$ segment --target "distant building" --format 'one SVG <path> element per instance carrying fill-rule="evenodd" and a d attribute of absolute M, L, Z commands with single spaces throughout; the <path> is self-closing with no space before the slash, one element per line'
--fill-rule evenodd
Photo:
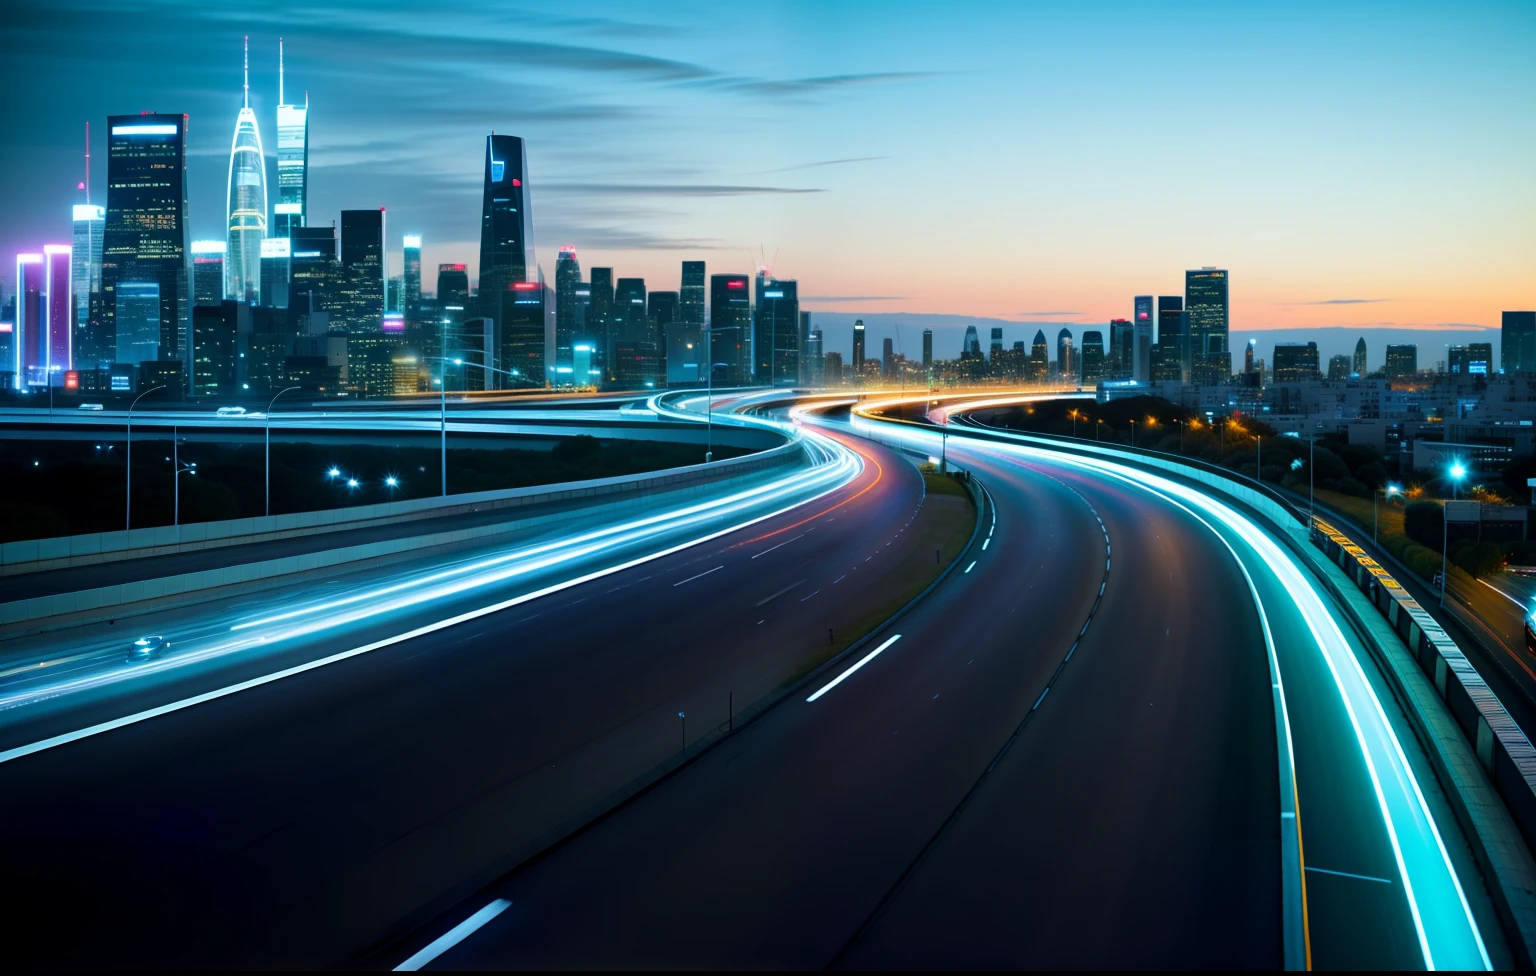
<path fill-rule="evenodd" d="M 704 261 L 683 261 L 679 296 L 681 321 L 702 326 L 705 322 L 705 276 L 706 270 Z"/>
<path fill-rule="evenodd" d="M 262 241 L 260 270 L 261 276 L 261 304 L 268 307 L 287 309 L 289 302 L 291 271 L 291 241 L 287 238 L 276 238 L 268 237 Z"/>
<path fill-rule="evenodd" d="M 420 235 L 404 235 L 402 239 L 403 251 L 403 291 L 400 311 L 404 313 L 406 321 L 412 325 L 420 324 L 422 317 L 422 274 L 421 255 L 422 239 Z"/>
<path fill-rule="evenodd" d="M 1135 357 L 1135 336 L 1133 324 L 1128 319 L 1112 319 L 1109 324 L 1109 345 L 1107 355 L 1106 378 L 1118 379 L 1131 379 Z"/>
<path fill-rule="evenodd" d="M 1082 339 L 1080 379 L 1084 386 L 1094 384 L 1107 378 L 1107 364 L 1103 340 L 1103 333 L 1097 330 L 1089 330 L 1084 332 Z"/>
<path fill-rule="evenodd" d="M 1352 374 L 1359 377 L 1364 377 L 1368 376 L 1367 361 L 1367 354 L 1365 341 L 1362 335 L 1357 341 L 1354 352 L 1351 370 Z"/>
<path fill-rule="evenodd" d="M 111 357 L 100 336 L 101 328 L 100 311 L 102 240 L 105 221 L 105 208 L 91 204 L 78 204 L 73 207 L 73 236 L 71 256 L 71 286 L 74 304 L 74 319 L 73 323 L 75 360 L 77 364 L 93 366 L 110 361 Z"/>
<path fill-rule="evenodd" d="M 1385 374 L 1389 379 L 1410 378 L 1414 377 L 1418 371 L 1417 350 L 1416 344 L 1397 344 L 1387 346 L 1385 356 Z"/>
<path fill-rule="evenodd" d="M 488 387 L 501 389 L 544 386 L 546 382 L 545 303 L 548 298 L 546 286 L 539 282 L 513 281 L 501 293 L 501 305 L 497 319 L 500 331 L 500 369 L 513 375 L 509 377 L 493 372 L 487 383 Z"/>
<path fill-rule="evenodd" d="M 282 42 L 280 38 L 279 103 L 276 109 L 277 157 L 277 201 L 273 209 L 272 236 L 292 238 L 294 230 L 307 225 L 307 180 L 308 158 L 307 127 L 308 97 L 302 106 L 288 104 L 285 98 Z"/>
<path fill-rule="evenodd" d="M 1319 378 L 1319 353 L 1315 342 L 1303 343 L 1277 343 L 1274 349 L 1272 366 L 1274 383 L 1278 384 L 1311 381 Z"/>
<path fill-rule="evenodd" d="M 841 386 L 844 381 L 844 366 L 842 354 L 836 351 L 826 351 L 824 354 L 823 375 L 828 386 Z"/>
<path fill-rule="evenodd" d="M 1159 296 L 1157 300 L 1157 342 L 1160 348 L 1162 376 L 1158 379 L 1190 381 L 1192 358 L 1188 316 L 1184 309 L 1182 296 Z"/>
<path fill-rule="evenodd" d="M 231 299 L 210 305 L 199 304 L 193 308 L 192 368 L 191 394 L 195 397 L 232 396 L 240 392 L 238 371 L 240 339 L 242 332 L 249 334 L 250 307 L 247 303 Z"/>
<path fill-rule="evenodd" d="M 497 296 L 512 283 L 530 280 L 530 273 L 536 266 L 529 193 L 525 142 L 520 137 L 492 134 L 486 138 L 479 271 L 479 292 L 482 297 Z"/>
<path fill-rule="evenodd" d="M 1150 382 L 1152 378 L 1152 347 L 1155 341 L 1154 328 L 1154 297 L 1148 296 L 1135 296 L 1133 313 L 1134 333 L 1134 354 L 1133 361 L 1130 365 L 1131 378 L 1140 383 Z"/>
<path fill-rule="evenodd" d="M 583 283 L 576 248 L 570 245 L 560 246 L 555 269 L 555 287 L 556 321 L 555 337 L 556 351 L 555 360 L 557 372 L 571 367 L 573 346 L 585 328 L 586 310 L 585 296 L 578 300 L 578 290 Z"/>
<path fill-rule="evenodd" d="M 1331 381 L 1341 381 L 1348 380 L 1352 371 L 1352 360 L 1350 356 L 1345 354 L 1340 354 L 1330 357 L 1327 372 L 1327 379 Z"/>
<path fill-rule="evenodd" d="M 1038 329 L 1030 350 L 1027 380 L 1032 383 L 1046 383 L 1049 378 L 1049 348 L 1043 330 Z"/>
<path fill-rule="evenodd" d="M 373 334 L 379 330 L 385 308 L 386 284 L 385 243 L 385 210 L 377 209 L 341 211 L 340 260 L 340 286 L 337 291 L 336 311 L 346 332 L 358 334 Z"/>
<path fill-rule="evenodd" d="M 222 240 L 194 240 L 191 244 L 194 305 L 217 305 L 224 300 L 225 281 L 224 270 L 227 242 Z"/>
<path fill-rule="evenodd" d="M 808 330 L 804 354 L 804 361 L 806 365 L 806 385 L 813 387 L 821 387 L 827 385 L 825 370 L 825 355 L 823 345 L 823 332 L 819 329 Z"/>
<path fill-rule="evenodd" d="M 968 325 L 964 336 L 960 359 L 981 359 L 981 353 L 978 334 L 974 325 Z"/>
<path fill-rule="evenodd" d="M 1004 348 L 1003 328 L 999 327 L 993 327 L 990 331 L 990 339 L 988 360 L 995 365 L 998 363 Z"/>
<path fill-rule="evenodd" d="M 854 323 L 853 334 L 852 366 L 856 379 L 863 373 L 865 358 L 865 327 L 861 318 Z M 970 332 L 974 338 L 974 329 Z"/>
<path fill-rule="evenodd" d="M 614 304 L 614 282 L 612 268 L 594 267 L 590 272 L 586 319 L 587 336 L 592 340 L 594 365 L 607 377 L 608 362 L 613 353 L 612 321 L 615 317 Z"/>
<path fill-rule="evenodd" d="M 922 338 L 922 348 L 923 366 L 926 372 L 931 373 L 933 365 L 933 331 L 931 328 L 923 329 Z"/>
<path fill-rule="evenodd" d="M 714 383 L 721 385 L 747 385 L 752 379 L 748 352 L 748 339 L 751 327 L 751 299 L 748 276 L 739 274 L 715 274 L 710 277 L 710 322 L 708 346 L 711 354 L 710 372 Z"/>
<path fill-rule="evenodd" d="M 1501 369 L 1506 373 L 1536 370 L 1536 311 L 1503 311 L 1502 316 L 1501 343 Z"/>
<path fill-rule="evenodd" d="M 1471 343 L 1449 347 L 1447 353 L 1447 372 L 1453 377 L 1485 380 L 1491 371 L 1492 355 L 1492 343 Z"/>
<path fill-rule="evenodd" d="M 1075 361 L 1075 352 L 1072 335 L 1070 329 L 1063 327 L 1059 332 L 1057 338 L 1057 368 L 1058 376 L 1064 381 L 1074 380 L 1078 372 Z"/>
<path fill-rule="evenodd" d="M 188 310 L 187 252 L 188 246 L 185 115 L 149 115 L 109 116 L 107 198 L 102 254 L 102 314 L 106 324 L 101 337 L 120 349 L 122 337 L 116 325 L 119 284 L 135 284 L 127 296 L 133 321 L 129 323 L 130 347 L 141 349 L 146 338 L 145 301 L 152 293 L 160 307 L 155 318 L 159 350 L 147 359 L 178 358 L 187 344 Z"/>
<path fill-rule="evenodd" d="M 261 245 L 267 234 L 266 160 L 255 114 L 249 104 L 248 63 L 245 74 L 244 103 L 237 116 L 228 171 L 227 198 L 227 248 L 224 265 L 225 279 L 223 297 L 251 304 L 260 304 L 260 273 Z"/>
<path fill-rule="evenodd" d="M 753 346 L 755 360 L 754 369 L 756 382 L 777 386 L 792 386 L 798 382 L 800 374 L 799 354 L 801 344 L 798 281 L 760 276 Z"/>
<path fill-rule="evenodd" d="M 1186 271 L 1185 311 L 1187 317 L 1190 349 L 1190 382 L 1203 385 L 1224 385 L 1230 381 L 1232 372 L 1229 345 L 1229 276 L 1226 270 L 1207 267 L 1199 270 Z"/>
<path fill-rule="evenodd" d="M 896 361 L 892 338 L 886 337 L 882 342 L 881 374 L 884 379 L 891 380 L 896 378 Z"/>
<path fill-rule="evenodd" d="M 336 227 L 332 226 L 294 228 L 290 240 L 290 266 L 289 307 L 304 315 L 320 312 L 328 314 L 334 311 L 340 280 L 340 269 L 337 259 Z"/>

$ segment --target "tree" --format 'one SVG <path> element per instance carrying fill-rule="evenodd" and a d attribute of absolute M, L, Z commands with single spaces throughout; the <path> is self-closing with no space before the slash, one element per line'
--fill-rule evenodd
<path fill-rule="evenodd" d="M 1417 501 L 1408 503 L 1404 510 L 1404 532 L 1415 541 L 1439 553 L 1442 549 L 1444 533 L 1444 509 L 1438 502 L 1428 501 Z"/>

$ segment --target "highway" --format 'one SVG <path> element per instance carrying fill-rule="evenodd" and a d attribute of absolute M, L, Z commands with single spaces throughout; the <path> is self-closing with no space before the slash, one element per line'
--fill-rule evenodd
<path fill-rule="evenodd" d="M 344 961 L 443 912 L 467 892 L 581 823 L 631 787 L 849 640 L 861 621 L 889 611 L 891 578 L 935 563 L 934 532 L 959 519 L 958 498 L 927 495 L 915 468 L 890 452 L 849 438 L 861 459 L 861 471 L 782 499 L 783 513 L 709 539 L 732 515 L 676 531 L 705 540 L 669 553 L 672 536 L 635 543 L 661 556 L 624 568 L 632 552 L 599 539 L 597 551 L 561 566 L 562 588 L 501 579 L 453 597 L 410 586 L 416 605 L 347 620 L 357 607 L 293 607 L 294 646 L 220 662 L 204 659 L 140 686 L 60 688 L 58 678 L 9 688 L 0 736 L 0 825 L 13 841 L 6 853 L 5 931 L 13 965 L 322 967 Z M 209 626 L 258 619 L 250 607 L 202 609 Z M 337 594 L 313 594 L 309 601 L 336 604 Z"/>
<path fill-rule="evenodd" d="M 911 614 L 874 638 L 883 650 L 856 670 L 789 701 L 603 821 L 464 903 L 380 963 L 472 968 L 653 966 L 804 967 L 1266 967 L 1485 968 L 1492 960 L 1476 918 L 1493 918 L 1467 849 L 1400 715 L 1392 718 L 1367 674 L 1351 664 L 1349 640 L 1277 548 L 1238 516 L 1175 485 L 1039 452 L 951 437 L 947 451 L 991 489 L 986 547 Z M 1506 952 L 1493 930 L 1493 956 Z"/>

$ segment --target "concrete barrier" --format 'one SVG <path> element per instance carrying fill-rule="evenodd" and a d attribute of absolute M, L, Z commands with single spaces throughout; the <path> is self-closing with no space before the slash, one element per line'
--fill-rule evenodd
<path fill-rule="evenodd" d="M 700 493 L 722 480 L 799 462 L 805 455 L 800 441 L 760 454 L 656 474 L 606 480 L 604 485 L 570 486 L 546 494 L 541 500 L 585 497 L 608 500 L 547 515 L 337 548 L 159 578 L 142 580 L 0 603 L 0 639 L 28 635 L 196 603 L 216 595 L 224 596 L 268 586 L 276 579 L 318 574 L 365 561 L 375 564 L 407 558 L 426 549 L 472 546 L 495 538 L 573 520 L 590 520 L 596 512 L 631 501 L 636 495 L 663 492 L 678 498 Z M 528 504 L 519 498 L 507 499 L 507 505 Z"/>
<path fill-rule="evenodd" d="M 712 463 L 601 479 L 415 499 L 337 509 L 139 529 L 12 542 L 0 545 L 0 577 L 11 575 L 297 537 L 408 520 L 432 518 L 621 492 L 652 490 L 656 485 L 713 480 L 752 470 L 759 460 L 774 463 L 799 460 L 800 444 L 792 441 L 759 453 Z"/>

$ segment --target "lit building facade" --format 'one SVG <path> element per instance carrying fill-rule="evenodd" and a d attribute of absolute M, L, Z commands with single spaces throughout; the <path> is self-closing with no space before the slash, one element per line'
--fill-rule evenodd
<path fill-rule="evenodd" d="M 754 348 L 756 382 L 777 386 L 792 386 L 800 382 L 800 351 L 802 343 L 797 281 L 764 277 L 761 282 L 756 311 Z"/>
<path fill-rule="evenodd" d="M 683 261 L 681 271 L 681 286 L 679 295 L 680 307 L 680 321 L 703 327 L 706 319 L 705 281 L 706 265 L 704 261 Z"/>
<path fill-rule="evenodd" d="M 1207 267 L 1199 270 L 1186 271 L 1186 284 L 1184 304 L 1187 317 L 1190 354 L 1189 380 L 1202 385 L 1223 385 L 1230 381 L 1232 371 L 1229 347 L 1229 276 L 1226 270 Z"/>
<path fill-rule="evenodd" d="M 248 68 L 247 66 L 244 104 L 238 115 L 231 146 L 227 191 L 228 244 L 224 262 L 225 282 L 224 297 L 250 304 L 259 304 L 261 243 L 266 236 L 267 221 L 266 164 L 255 113 L 249 106 Z"/>
<path fill-rule="evenodd" d="M 1155 341 L 1154 326 L 1154 297 L 1149 295 L 1135 296 L 1132 319 L 1134 331 L 1133 361 L 1130 365 L 1130 375 L 1133 380 L 1140 383 L 1150 382 L 1152 378 L 1152 347 Z"/>
<path fill-rule="evenodd" d="M 479 273 L 479 292 L 482 297 L 496 296 L 511 283 L 529 280 L 529 273 L 536 266 L 527 171 L 526 148 L 520 137 L 492 134 L 486 138 Z"/>
<path fill-rule="evenodd" d="M 421 255 L 422 239 L 420 235 L 404 235 L 402 239 L 403 251 L 403 291 L 400 310 L 406 321 L 413 325 L 420 322 L 422 313 L 422 274 Z"/>
<path fill-rule="evenodd" d="M 88 364 L 93 368 L 110 358 L 100 340 L 99 304 L 101 285 L 102 238 L 105 222 L 105 208 L 91 204 L 76 204 L 72 209 L 73 223 L 71 286 L 74 301 L 74 318 L 73 323 L 75 358 L 81 365 Z"/>
<path fill-rule="evenodd" d="M 748 276 L 739 274 L 717 274 L 710 277 L 710 321 L 708 349 L 710 353 L 710 371 L 716 384 L 744 385 L 750 382 L 750 363 L 747 346 L 751 323 L 751 299 Z M 862 335 L 862 322 L 856 327 Z"/>
<path fill-rule="evenodd" d="M 340 318 L 342 327 L 350 333 L 373 334 L 378 332 L 385 308 L 386 286 L 385 243 L 385 212 L 383 208 L 341 211 L 340 242 L 340 285 L 337 296 L 336 313 Z"/>
<path fill-rule="evenodd" d="M 194 240 L 191 244 L 192 266 L 192 289 L 194 306 L 217 305 L 223 300 L 225 287 L 224 264 L 228 242 L 221 240 Z"/>
<path fill-rule="evenodd" d="M 272 236 L 292 238 L 295 228 L 306 226 L 307 200 L 308 96 L 302 106 L 286 104 L 281 39 L 280 41 L 279 102 L 276 112 L 277 156 L 277 195 L 273 211 Z"/>
<path fill-rule="evenodd" d="M 287 238 L 269 238 L 262 240 L 260 264 L 260 304 L 269 307 L 285 309 L 289 307 L 289 299 L 291 272 L 291 241 Z"/>
<path fill-rule="evenodd" d="M 1506 373 L 1536 370 L 1536 311 L 1503 311 L 1501 319 L 1501 370 Z"/>

